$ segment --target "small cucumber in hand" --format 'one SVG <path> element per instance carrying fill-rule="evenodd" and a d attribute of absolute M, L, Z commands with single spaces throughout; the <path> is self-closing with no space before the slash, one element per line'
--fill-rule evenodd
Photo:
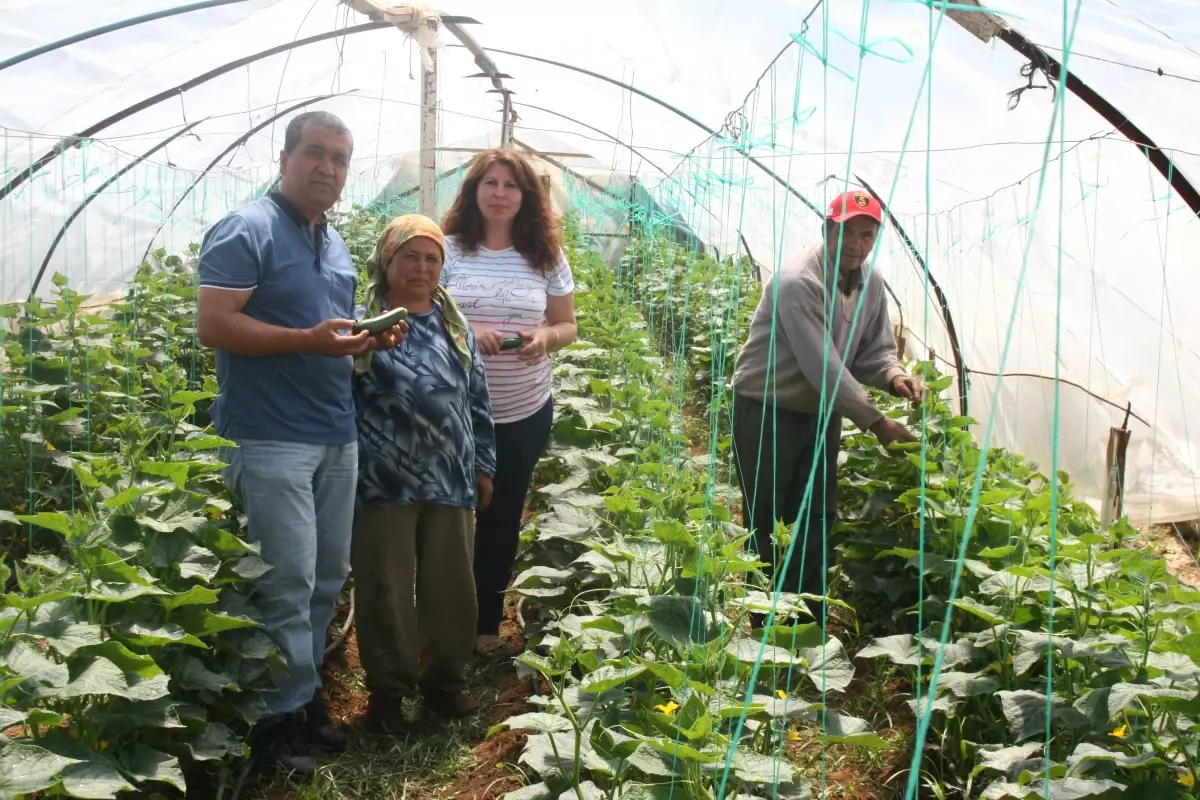
<path fill-rule="evenodd" d="M 518 337 L 509 337 L 503 339 L 500 346 L 501 352 L 515 350 L 521 348 L 524 343 L 522 339 Z"/>
<path fill-rule="evenodd" d="M 351 328 L 351 333 L 355 334 L 364 331 L 373 336 L 381 333 L 389 329 L 407 317 L 408 313 L 406 309 L 401 307 L 375 317 L 361 320 Z"/>

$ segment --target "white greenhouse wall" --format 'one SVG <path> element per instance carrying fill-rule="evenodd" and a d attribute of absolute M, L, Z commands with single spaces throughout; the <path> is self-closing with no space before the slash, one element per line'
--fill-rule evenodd
<path fill-rule="evenodd" d="M 1200 287 L 1200 222 L 1130 142 L 1072 94 L 1058 106 L 1050 89 L 1028 90 L 1010 111 L 1007 94 L 1022 85 L 1023 58 L 1002 42 L 984 43 L 921 3 L 839 0 L 818 5 L 812 0 L 780 0 L 737 15 L 716 0 L 618 0 L 600 6 L 547 0 L 462 0 L 441 10 L 483 22 L 470 28 L 517 90 L 518 139 L 545 141 L 591 157 L 573 164 L 602 185 L 639 181 L 721 254 L 737 252 L 743 235 L 756 259 L 771 266 L 816 241 L 820 219 L 744 156 L 753 155 L 818 207 L 860 175 L 888 202 L 947 296 L 967 365 L 976 371 L 1061 376 L 1149 421 L 1133 421 L 1125 508 L 1136 523 L 1199 517 L 1200 418 L 1192 411 L 1200 384 L 1200 316 L 1189 312 Z M 403 178 L 417 146 L 420 58 L 397 30 L 386 29 L 326 40 L 242 66 L 103 128 L 94 140 L 55 159 L 0 203 L 0 302 L 24 298 L 63 222 L 100 184 L 186 124 L 199 124 L 110 186 L 70 227 L 50 259 L 41 292 L 55 271 L 97 296 L 119 292 L 148 247 L 182 250 L 223 214 L 254 196 L 272 179 L 286 117 L 253 136 L 201 178 L 201 171 L 244 131 L 290 105 L 333 93 L 314 105 L 344 117 L 355 133 L 356 155 L 345 203 L 367 202 Z M 7 184 L 62 138 L 225 63 L 279 45 L 368 21 L 334 0 L 249 0 L 98 37 L 0 71 L 0 167 Z M 1070 39 L 1069 67 L 1150 135 L 1194 183 L 1199 183 L 1200 14 L 1189 0 L 1085 1 L 1076 20 L 1073 0 L 997 0 L 985 4 L 1057 58 Z M 982 438 L 993 413 L 992 443 L 1024 453 L 1048 470 L 1054 453 L 1054 382 L 1031 378 L 975 375 L 968 398 Z M 0 13 L 0 60 L 59 37 L 166 7 L 164 0 L 119 0 L 89 5 L 56 0 L 19 0 Z M 1123 412 L 1064 383 L 1060 389 L 1057 459 L 1085 500 L 1099 505 L 1105 441 Z M 498 143 L 498 99 L 465 49 L 449 46 L 439 54 L 439 142 Z M 926 281 L 898 236 L 888 233 L 874 261 L 901 301 L 911 343 L 950 359 L 949 341 Z M 561 61 L 629 83 L 722 132 L 714 138 L 670 109 L 591 76 L 499 51 Z M 563 206 L 574 201 L 560 178 L 555 195 Z M 793 34 L 801 40 L 763 72 Z"/>

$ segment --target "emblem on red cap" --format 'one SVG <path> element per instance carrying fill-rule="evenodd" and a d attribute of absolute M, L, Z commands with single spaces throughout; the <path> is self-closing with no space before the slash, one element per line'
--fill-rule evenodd
<path fill-rule="evenodd" d="M 882 212 L 880 202 L 870 193 L 856 190 L 839 194 L 831 203 L 826 215 L 827 219 L 841 222 L 849 218 L 865 214 L 869 216 L 877 222 L 882 222 Z"/>

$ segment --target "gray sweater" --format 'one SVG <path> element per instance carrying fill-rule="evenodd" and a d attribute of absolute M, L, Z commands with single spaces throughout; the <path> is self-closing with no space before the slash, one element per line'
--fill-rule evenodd
<path fill-rule="evenodd" d="M 864 282 L 863 269 L 848 275 L 851 292 L 848 296 L 837 290 L 836 278 L 823 279 L 823 245 L 819 245 L 785 263 L 765 287 L 752 319 L 749 336 L 737 359 L 732 386 L 738 395 L 797 412 L 814 413 L 821 409 L 823 367 L 827 398 L 840 374 L 841 378 L 833 404 L 834 410 L 865 431 L 883 416 L 864 390 L 863 383 L 889 392 L 892 379 L 904 373 L 898 361 L 882 278 L 876 274 Z M 779 311 L 775 326 L 775 367 L 768 382 L 768 360 L 777 283 Z M 866 293 L 852 340 L 849 332 L 860 292 Z M 827 313 L 832 314 L 831 346 L 826 365 L 825 350 Z M 835 269 L 832 258 L 828 269 Z"/>

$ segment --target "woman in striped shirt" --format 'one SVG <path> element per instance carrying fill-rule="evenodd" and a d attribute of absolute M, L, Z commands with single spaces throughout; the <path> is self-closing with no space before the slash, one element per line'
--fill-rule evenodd
<path fill-rule="evenodd" d="M 576 336 L 572 274 L 561 247 L 557 224 L 546 191 L 528 161 L 516 151 L 495 148 L 477 155 L 443 224 L 447 251 L 442 280 L 473 328 L 484 361 L 495 425 L 496 467 L 491 507 L 477 512 L 473 563 L 478 603 L 476 651 L 485 656 L 498 650 L 504 597 L 518 546 L 524 506 L 536 464 L 549 438 L 553 417 L 549 353 L 568 346 Z M 506 346 L 505 341 L 519 342 L 519 347 Z"/>

